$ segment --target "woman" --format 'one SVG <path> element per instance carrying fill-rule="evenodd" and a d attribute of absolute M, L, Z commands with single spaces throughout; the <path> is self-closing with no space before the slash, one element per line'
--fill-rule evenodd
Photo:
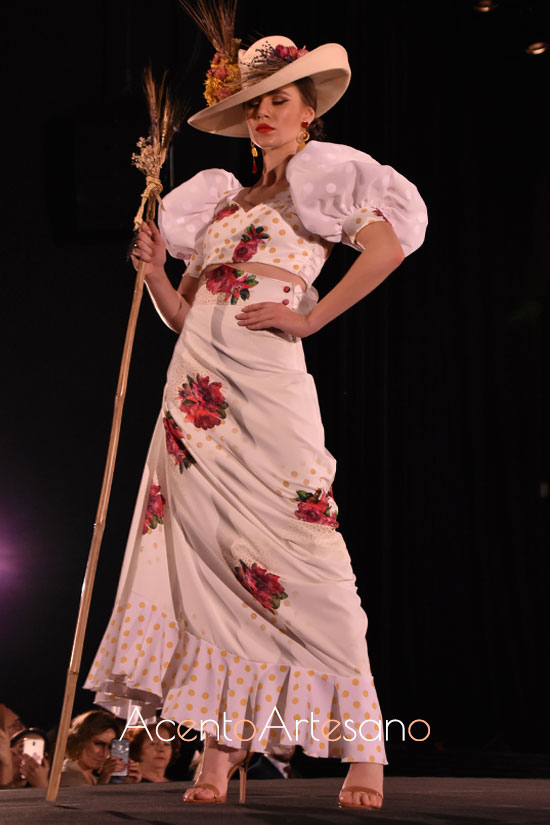
<path fill-rule="evenodd" d="M 91 710 L 73 719 L 67 741 L 67 757 L 64 762 L 60 782 L 61 786 L 83 786 L 109 783 L 113 774 L 123 769 L 125 765 L 121 759 L 110 756 L 111 743 L 115 738 L 119 738 L 121 733 L 118 720 L 111 714 L 102 710 Z M 138 765 L 130 760 L 128 764 L 128 773 L 124 780 L 126 782 L 139 782 L 141 778 Z"/>
<path fill-rule="evenodd" d="M 41 766 L 34 758 L 22 754 L 23 739 L 28 732 L 37 733 L 37 729 L 27 729 L 16 713 L 4 704 L 0 703 L 0 789 L 5 788 L 25 787 L 26 785 L 46 787 L 43 783 L 47 781 L 49 765 L 46 759 Z M 44 735 L 39 731 L 40 737 Z"/>
<path fill-rule="evenodd" d="M 381 715 L 365 643 L 367 620 L 358 596 L 348 551 L 340 533 L 332 487 L 337 462 L 326 448 L 314 381 L 307 371 L 301 342 L 367 295 L 422 243 L 427 222 L 425 206 L 415 186 L 389 167 L 350 147 L 307 140 L 309 127 L 345 92 L 350 75 L 345 49 L 333 43 L 308 52 L 282 37 L 269 37 L 238 53 L 238 72 L 231 37 L 215 56 L 207 77 L 207 107 L 188 121 L 204 131 L 250 139 L 263 156 L 263 171 L 256 185 L 245 189 L 230 173 L 216 168 L 203 171 L 165 196 L 159 215 L 160 233 L 153 223 L 141 227 L 133 256 L 134 265 L 146 261 L 146 284 L 160 316 L 179 336 L 168 372 L 163 404 L 147 460 L 111 622 L 85 686 L 98 691 L 96 702 L 115 709 L 130 699 L 151 717 L 157 708 L 190 731 L 208 731 L 201 774 L 184 798 L 187 802 L 224 802 L 229 775 L 240 767 L 242 800 L 249 753 L 299 744 L 309 756 L 339 757 L 351 765 L 338 800 L 342 807 L 380 808 L 385 756 Z M 321 301 L 312 283 L 338 239 L 362 252 L 348 272 Z M 173 289 L 164 272 L 165 249 L 188 264 L 178 290 Z"/>
<path fill-rule="evenodd" d="M 13 780 L 11 787 L 15 788 L 30 787 L 36 787 L 47 788 L 49 775 L 49 746 L 46 734 L 35 728 L 29 728 L 21 731 L 11 738 L 10 745 L 13 762 Z M 42 740 L 43 744 L 41 750 L 42 758 L 39 753 L 33 754 L 25 753 L 25 740 Z"/>
<path fill-rule="evenodd" d="M 177 738 L 167 741 L 160 727 L 160 737 L 155 724 L 151 724 L 144 728 L 135 728 L 128 731 L 127 735 L 130 740 L 130 758 L 139 764 L 142 782 L 166 782 L 170 781 L 165 774 L 167 768 L 176 761 L 180 748 L 180 744 Z"/>

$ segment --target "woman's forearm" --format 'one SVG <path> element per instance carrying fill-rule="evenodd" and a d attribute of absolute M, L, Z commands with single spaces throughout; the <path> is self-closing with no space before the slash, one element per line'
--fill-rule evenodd
<path fill-rule="evenodd" d="M 376 288 L 386 277 L 400 265 L 404 258 L 403 252 L 399 244 L 389 232 L 384 227 L 388 225 L 377 223 L 372 225 L 374 230 L 361 238 L 361 243 L 368 238 L 363 251 L 343 277 L 330 292 L 318 302 L 308 316 L 312 332 L 317 331 L 355 304 Z"/>
<path fill-rule="evenodd" d="M 13 766 L 12 753 L 9 746 L 9 741 L 8 734 L 0 727 L 0 787 L 7 787 L 12 782 L 13 776 Z"/>
<path fill-rule="evenodd" d="M 150 274 L 146 276 L 145 282 L 152 301 L 158 313 L 166 325 L 176 333 L 180 333 L 190 306 L 184 297 L 171 284 L 163 268 L 156 269 Z"/>

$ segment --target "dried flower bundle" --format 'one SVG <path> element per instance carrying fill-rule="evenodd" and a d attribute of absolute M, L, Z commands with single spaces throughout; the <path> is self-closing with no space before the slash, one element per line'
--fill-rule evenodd
<path fill-rule="evenodd" d="M 198 25 L 216 50 L 206 77 L 205 84 L 204 96 L 208 105 L 212 105 L 239 91 L 241 87 L 241 81 L 238 60 L 238 53 L 241 42 L 240 38 L 235 38 L 234 32 L 237 0 L 197 0 L 196 4 L 192 4 L 189 0 L 179 0 L 180 4 Z"/>
<path fill-rule="evenodd" d="M 237 61 L 238 52 L 241 42 L 234 34 L 237 0 L 197 0 L 196 4 L 188 0 L 179 0 L 180 4 L 198 25 L 220 55 L 232 61 Z"/>
<path fill-rule="evenodd" d="M 250 67 L 246 75 L 246 86 L 250 85 L 271 75 L 308 53 L 306 46 L 300 49 L 295 47 L 291 47 L 280 44 L 274 47 L 269 44 L 267 44 L 257 50 L 258 52 L 249 65 Z"/>
<path fill-rule="evenodd" d="M 143 260 L 138 265 L 134 290 L 120 367 L 109 443 L 103 478 L 84 581 L 81 590 L 81 597 L 57 738 L 46 797 L 51 803 L 57 798 L 77 683 L 94 581 L 104 529 L 113 479 L 132 350 L 143 290 L 146 264 Z M 162 186 L 159 177 L 172 138 L 184 115 L 185 107 L 171 96 L 166 86 L 166 73 L 159 85 L 155 84 L 150 66 L 145 73 L 144 83 L 151 122 L 149 137 L 138 140 L 139 153 L 132 155 L 132 161 L 146 176 L 146 188 L 143 194 L 140 209 L 134 223 L 135 230 L 141 223 L 144 210 L 147 204 L 147 219 L 153 217 Z"/>
<path fill-rule="evenodd" d="M 247 87 L 271 75 L 307 53 L 307 49 L 279 44 L 275 46 L 265 45 L 254 58 L 248 68 L 241 71 L 238 58 L 241 40 L 234 35 L 237 0 L 195 0 L 179 0 L 181 5 L 197 24 L 212 44 L 216 50 L 206 75 L 204 96 L 209 107 L 216 104 Z"/>
<path fill-rule="evenodd" d="M 187 112 L 187 105 L 172 95 L 167 85 L 167 73 L 165 72 L 160 82 L 156 83 L 149 65 L 144 72 L 144 88 L 150 119 L 150 132 L 147 138 L 141 137 L 136 144 L 140 152 L 132 154 L 132 163 L 146 175 L 146 187 L 141 197 L 141 204 L 134 220 L 134 231 L 142 224 L 144 208 L 148 206 L 146 220 L 153 216 L 155 200 L 160 203 L 160 194 L 162 190 L 160 175 L 172 139 Z"/>

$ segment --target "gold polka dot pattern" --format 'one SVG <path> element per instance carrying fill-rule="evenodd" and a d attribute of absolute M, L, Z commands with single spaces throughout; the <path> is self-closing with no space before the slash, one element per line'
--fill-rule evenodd
<path fill-rule="evenodd" d="M 170 362 L 160 413 L 147 457 L 126 552 L 119 592 L 126 597 L 118 602 L 86 686 L 100 695 L 103 707 L 125 706 L 124 699 L 140 700 L 153 714 L 157 710 L 181 722 L 186 716 L 218 722 L 225 711 L 230 722 L 246 716 L 265 728 L 266 716 L 276 708 L 288 727 L 297 715 L 307 723 L 298 732 L 298 741 L 314 756 L 341 756 L 349 761 L 373 758 L 384 763 L 383 742 L 377 737 L 357 739 L 356 725 L 372 726 L 382 715 L 372 681 L 366 643 L 366 625 L 343 536 L 335 529 L 336 507 L 330 491 L 337 463 L 324 444 L 324 434 L 313 378 L 308 372 L 301 341 L 287 341 L 271 329 L 249 330 L 237 324 L 235 316 L 247 301 L 287 301 L 292 310 L 301 290 L 283 281 L 258 275 L 246 296 L 228 273 L 220 272 L 218 280 L 205 278 L 198 290 Z M 328 715 L 350 724 L 355 737 L 320 746 L 317 733 Z M 213 248 L 226 248 L 224 232 L 239 224 L 234 210 L 225 230 L 220 219 L 214 229 L 222 235 Z M 284 731 L 257 731 L 256 749 L 263 749 L 260 741 L 284 740 Z M 290 231 L 279 199 L 271 211 L 288 237 Z M 181 391 L 184 384 L 200 379 L 195 397 Z M 224 292 L 223 305 L 206 303 L 218 288 Z M 279 249 L 277 232 L 262 252 Z M 280 407 L 280 427 L 270 414 L 274 403 Z M 302 261 L 301 248 L 295 243 L 293 262 Z M 310 712 L 315 715 L 317 728 L 307 724 Z M 313 493 L 325 491 L 319 507 Z M 164 419 L 169 412 L 175 423 L 167 427 Z M 184 467 L 185 453 L 194 461 Z"/>
<path fill-rule="evenodd" d="M 273 199 L 269 199 L 246 212 L 239 207 L 232 215 L 231 226 L 226 220 L 222 223 L 214 217 L 220 209 L 233 207 L 238 204 L 228 195 L 217 203 L 213 210 L 211 223 L 202 240 L 200 248 L 190 257 L 188 273 L 198 278 L 203 270 L 214 264 L 239 265 L 233 259 L 233 251 L 252 222 L 255 227 L 262 226 L 269 237 L 267 241 L 256 245 L 252 256 L 248 258 L 251 262 L 271 264 L 303 278 L 308 286 L 312 284 L 326 260 L 326 250 L 319 237 L 308 232 L 300 221 L 288 190 Z M 294 263 L 298 244 L 307 247 L 299 264 Z"/>
<path fill-rule="evenodd" d="M 358 246 L 357 235 L 363 228 L 374 222 L 383 222 L 387 220 L 380 212 L 380 210 L 371 208 L 361 208 L 361 209 L 357 217 L 354 217 L 352 221 L 346 221 L 346 228 L 348 232 L 348 237 L 350 241 Z"/>
<path fill-rule="evenodd" d="M 186 723 L 200 736 L 201 720 L 205 731 L 217 734 L 216 721 L 223 732 L 224 713 L 227 721 L 226 732 L 234 740 L 251 737 L 250 747 L 263 753 L 270 746 L 298 743 L 309 756 L 337 757 L 344 761 L 375 761 L 387 764 L 384 749 L 384 730 L 370 671 L 353 676 L 301 669 L 279 662 L 257 662 L 218 647 L 188 632 L 186 619 L 178 622 L 163 610 L 158 622 L 158 606 L 143 602 L 137 594 L 132 594 L 127 602 L 114 608 L 109 635 L 115 639 L 114 661 L 111 654 L 99 653 L 85 684 L 86 688 L 106 691 L 106 686 L 112 684 L 114 697 L 121 680 L 125 680 L 125 696 L 150 708 L 157 707 L 164 718 Z M 130 650 L 135 649 L 139 617 L 143 617 L 148 667 L 144 668 L 137 656 L 123 656 L 121 628 L 126 624 L 131 629 L 127 641 Z M 251 725 L 242 720 L 248 720 L 256 726 L 255 734 Z M 106 650 L 106 636 L 101 645 Z"/>

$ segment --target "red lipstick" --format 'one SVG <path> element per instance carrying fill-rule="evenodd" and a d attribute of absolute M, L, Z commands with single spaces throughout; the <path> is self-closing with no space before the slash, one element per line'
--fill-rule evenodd
<path fill-rule="evenodd" d="M 273 131 L 273 127 L 272 127 L 265 123 L 264 123 L 257 125 L 256 130 L 258 132 L 264 132 Z"/>

